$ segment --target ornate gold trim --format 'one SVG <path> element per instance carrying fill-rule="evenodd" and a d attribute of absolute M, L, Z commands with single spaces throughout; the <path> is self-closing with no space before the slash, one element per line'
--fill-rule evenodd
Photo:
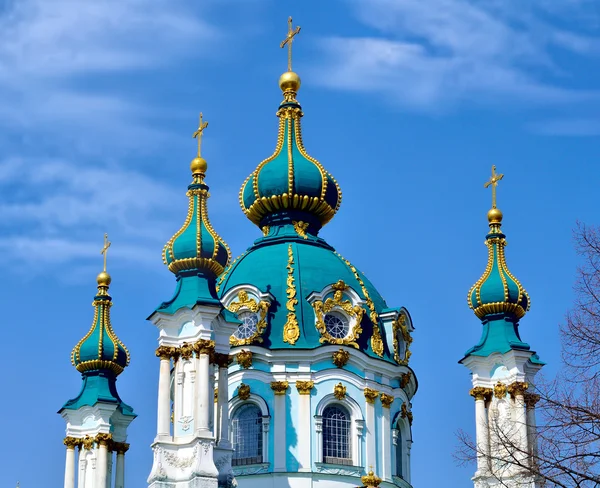
<path fill-rule="evenodd" d="M 271 390 L 272 389 L 273 390 L 275 395 L 285 395 L 289 386 L 289 385 L 288 381 L 274 381 L 270 383 Z"/>
<path fill-rule="evenodd" d="M 213 363 L 219 367 L 220 368 L 226 368 L 233 362 L 233 358 L 228 354 L 220 353 L 216 353 L 216 351 L 213 355 Z"/>
<path fill-rule="evenodd" d="M 264 237 L 268 236 L 268 235 L 270 231 L 270 226 L 266 225 L 261 228 Z"/>
<path fill-rule="evenodd" d="M 413 415 L 412 411 L 408 410 L 406 403 L 402 403 L 401 410 L 401 418 L 407 418 L 409 422 L 409 425 L 412 425 L 413 421 Z"/>
<path fill-rule="evenodd" d="M 397 319 L 392 322 L 392 329 L 394 352 L 394 358 L 397 363 L 403 365 L 407 365 L 412 354 L 410 350 L 411 343 L 412 345 L 413 339 L 408 329 L 407 321 L 407 317 L 405 313 L 400 313 Z M 401 332 L 406 348 L 404 357 L 401 359 L 399 352 L 399 345 L 398 332 Z"/>
<path fill-rule="evenodd" d="M 238 260 L 243 257 L 249 252 L 247 251 L 246 251 L 236 258 L 224 269 L 223 273 L 220 274 L 216 284 L 216 291 L 219 292 L 222 284 L 235 264 L 236 264 Z"/>
<path fill-rule="evenodd" d="M 86 450 L 91 450 L 93 447 L 95 442 L 95 438 L 88 435 L 86 435 L 82 440 L 82 448 Z"/>
<path fill-rule="evenodd" d="M 292 224 L 297 234 L 304 239 L 308 239 L 308 237 L 306 233 L 306 231 L 309 225 L 307 222 L 299 221 L 292 221 Z"/>
<path fill-rule="evenodd" d="M 337 280 L 339 281 L 331 286 L 334 291 L 333 298 L 328 298 L 323 302 L 319 300 L 312 303 L 316 319 L 316 329 L 321 333 L 320 343 L 327 342 L 335 344 L 352 346 L 359 349 L 357 341 L 362 331 L 361 323 L 365 310 L 358 305 L 353 305 L 350 300 L 343 300 L 344 292 L 350 287 L 342 280 Z M 324 320 L 324 315 L 336 309 L 341 309 L 347 315 L 354 319 L 354 324 L 346 338 L 335 338 L 331 336 L 327 330 Z"/>
<path fill-rule="evenodd" d="M 300 395 L 310 395 L 312 390 L 314 386 L 314 382 L 312 381 L 305 381 L 300 380 L 296 381 L 296 387 Z"/>
<path fill-rule="evenodd" d="M 253 355 L 252 351 L 248 350 L 242 350 L 236 354 L 236 360 L 237 362 L 242 368 L 247 369 L 251 367 L 252 365 L 252 361 Z"/>
<path fill-rule="evenodd" d="M 264 300 L 259 301 L 253 298 L 250 298 L 246 290 L 240 290 L 237 297 L 238 301 L 230 303 L 228 307 L 228 310 L 236 314 L 245 309 L 251 312 L 259 315 L 255 333 L 251 336 L 240 340 L 233 335 L 231 335 L 229 341 L 232 347 L 247 345 L 252 344 L 254 341 L 260 343 L 264 341 L 261 336 L 267 326 L 267 322 L 266 318 L 270 304 Z"/>
<path fill-rule="evenodd" d="M 386 394 L 381 392 L 380 397 L 383 408 L 390 408 L 395 398 L 391 395 Z"/>
<path fill-rule="evenodd" d="M 345 386 L 343 386 L 341 382 L 334 386 L 333 394 L 335 398 L 339 400 L 343 400 L 345 398 L 347 390 Z"/>
<path fill-rule="evenodd" d="M 295 306 L 299 303 L 296 297 L 295 279 L 293 274 L 294 270 L 294 258 L 292 244 L 288 244 L 288 263 L 286 267 L 288 271 L 286 295 L 287 295 L 286 309 L 288 310 L 287 319 L 283 329 L 283 341 L 292 345 L 295 345 L 300 335 L 300 331 L 295 310 Z"/>
<path fill-rule="evenodd" d="M 411 371 L 404 373 L 401 374 L 400 379 L 400 388 L 404 389 L 405 388 L 409 385 L 412 375 Z"/>
<path fill-rule="evenodd" d="M 212 357 L 214 353 L 215 343 L 213 340 L 200 339 L 194 343 L 193 348 L 197 355 L 208 355 Z"/>
<path fill-rule="evenodd" d="M 128 451 L 130 447 L 130 443 L 120 442 L 114 442 L 113 445 L 113 450 L 117 452 L 118 456 L 119 454 L 123 455 Z"/>
<path fill-rule="evenodd" d="M 469 393 L 476 401 L 478 400 L 489 401 L 491 398 L 493 394 L 493 390 L 491 388 L 479 387 L 473 387 L 469 392 Z"/>
<path fill-rule="evenodd" d="M 508 390 L 506 385 L 498 381 L 496 385 L 495 385 L 493 389 L 494 391 L 494 396 L 499 399 L 505 398 Z"/>
<path fill-rule="evenodd" d="M 529 387 L 528 383 L 526 382 L 513 382 L 513 383 L 507 386 L 507 390 L 513 399 L 517 396 L 523 396 L 525 392 Z"/>
<path fill-rule="evenodd" d="M 382 481 L 382 479 L 375 475 L 372 469 L 371 468 L 368 474 L 369 475 L 363 476 L 361 477 L 361 481 L 365 488 L 377 488 L 380 484 Z"/>
<path fill-rule="evenodd" d="M 341 368 L 347 364 L 349 360 L 350 356 L 349 352 L 341 348 L 337 351 L 333 352 L 332 356 L 332 360 L 334 364 L 335 365 L 339 368 Z"/>
<path fill-rule="evenodd" d="M 375 404 L 375 402 L 379 395 L 379 391 L 366 387 L 364 389 L 364 395 L 367 402 L 367 403 L 371 404 Z"/>
<path fill-rule="evenodd" d="M 82 439 L 68 436 L 63 439 L 63 443 L 66 447 L 68 449 L 75 449 L 75 447 L 80 447 L 82 443 Z"/>
<path fill-rule="evenodd" d="M 247 400 L 250 396 L 251 392 L 250 386 L 246 384 L 242 383 L 241 383 L 238 388 L 237 393 L 238 397 L 243 401 Z"/>
<path fill-rule="evenodd" d="M 527 409 L 534 408 L 536 404 L 540 399 L 540 395 L 539 394 L 529 393 L 525 392 L 527 393 L 524 393 L 524 398 Z"/>

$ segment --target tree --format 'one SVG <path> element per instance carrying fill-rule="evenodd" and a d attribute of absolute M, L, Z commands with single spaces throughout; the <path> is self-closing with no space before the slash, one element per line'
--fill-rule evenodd
<path fill-rule="evenodd" d="M 491 423 L 494 436 L 502 446 L 491 451 L 500 454 L 487 460 L 493 465 L 517 472 L 532 474 L 538 479 L 540 486 L 574 488 L 600 488 L 600 227 L 591 227 L 578 223 L 574 233 L 575 248 L 582 262 L 577 271 L 574 289 L 576 297 L 573 305 L 560 328 L 562 355 L 562 367 L 555 379 L 548 381 L 542 379 L 529 387 L 540 397 L 537 406 L 537 448 L 527 453 L 521 452 L 512 432 L 505 431 Z M 471 462 L 479 454 L 474 442 L 463 432 L 458 433 L 461 444 L 456 456 L 460 462 Z M 502 472 L 496 470 L 498 481 L 501 477 Z"/>

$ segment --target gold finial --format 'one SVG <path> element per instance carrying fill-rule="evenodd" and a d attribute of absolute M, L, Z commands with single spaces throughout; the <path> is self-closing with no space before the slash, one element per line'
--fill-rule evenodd
<path fill-rule="evenodd" d="M 208 122 L 203 122 L 203 115 L 201 111 L 199 121 L 199 126 L 197 130 L 193 133 L 193 138 L 196 138 L 198 143 L 197 157 L 200 158 L 201 156 L 201 147 L 203 132 L 208 126 Z"/>
<path fill-rule="evenodd" d="M 288 47 L 288 71 L 291 72 L 292 70 L 292 44 L 295 36 L 300 32 L 301 28 L 302 27 L 298 26 L 293 30 L 292 23 L 292 19 L 291 15 L 288 19 L 288 30 L 287 37 L 281 42 L 280 47 L 283 48 L 287 45 Z"/>
<path fill-rule="evenodd" d="M 98 274 L 97 279 L 98 286 L 108 288 L 111 282 L 111 276 L 106 272 L 107 266 L 106 262 L 107 260 L 107 253 L 108 249 L 111 245 L 111 243 L 108 239 L 108 235 L 109 234 L 105 233 L 104 238 L 104 245 L 100 253 L 103 254 L 104 260 L 104 264 L 102 272 Z M 99 294 L 106 294 L 106 290 L 100 289 Z"/>
<path fill-rule="evenodd" d="M 107 269 L 107 253 L 108 249 L 111 245 L 111 243 L 108 239 L 108 235 L 109 234 L 105 233 L 104 238 L 104 245 L 100 253 L 103 254 L 104 259 L 103 272 L 106 273 Z"/>
<path fill-rule="evenodd" d="M 496 188 L 499 181 L 503 179 L 504 174 L 496 174 L 496 167 L 494 164 L 492 167 L 492 175 L 489 181 L 484 184 L 484 188 L 492 187 L 492 208 L 496 210 Z"/>

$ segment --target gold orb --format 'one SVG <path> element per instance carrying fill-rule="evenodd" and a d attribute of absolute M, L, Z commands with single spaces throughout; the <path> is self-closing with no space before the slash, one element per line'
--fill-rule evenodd
<path fill-rule="evenodd" d="M 502 222 L 503 215 L 501 211 L 497 208 L 493 208 L 488 211 L 487 217 L 490 224 L 498 224 Z"/>
<path fill-rule="evenodd" d="M 291 71 L 287 71 L 281 75 L 279 81 L 279 85 L 282 91 L 286 92 L 287 91 L 291 91 L 296 92 L 299 90 L 301 83 L 299 75 L 296 73 Z"/>
<path fill-rule="evenodd" d="M 207 162 L 204 158 L 200 157 L 197 157 L 192 160 L 190 167 L 192 174 L 205 173 L 207 169 Z"/>
<path fill-rule="evenodd" d="M 103 272 L 99 273 L 97 277 L 97 282 L 99 286 L 103 286 L 107 287 L 110 285 L 111 281 L 111 277 L 107 272 L 103 271 Z"/>

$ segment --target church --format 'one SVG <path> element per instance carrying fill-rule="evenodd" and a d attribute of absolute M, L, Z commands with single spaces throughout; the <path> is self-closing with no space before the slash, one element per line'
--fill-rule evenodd
<path fill-rule="evenodd" d="M 149 488 L 357 487 L 411 488 L 411 444 L 426 439 L 412 439 L 412 399 L 418 388 L 417 373 L 410 366 L 414 327 L 406 304 L 388 304 L 367 277 L 318 233 L 339 211 L 343 193 L 335 178 L 315 156 L 319 148 L 304 148 L 301 123 L 304 114 L 299 101 L 300 76 L 292 70 L 292 44 L 300 29 L 289 19 L 287 36 L 280 46 L 288 49 L 288 70 L 278 79 L 281 92 L 274 152 L 250 171 L 239 192 L 239 204 L 246 217 L 263 233 L 236 259 L 209 220 L 209 163 L 201 156 L 202 139 L 208 124 L 202 117 L 196 133 L 197 151 L 190 164 L 189 207 L 181 210 L 181 226 L 166 242 L 161 259 L 174 277 L 175 293 L 152 310 L 147 320 L 157 329 L 157 363 L 157 413 L 155 439 L 147 454 L 153 465 L 146 481 Z M 492 207 L 487 214 L 489 228 L 486 238 L 488 260 L 483 273 L 468 293 L 468 305 L 482 324 L 482 339 L 459 360 L 471 372 L 473 405 L 477 466 L 472 482 L 475 487 L 538 487 L 540 482 L 502 459 L 515 454 L 507 451 L 498 434 L 508 432 L 525 461 L 535 452 L 535 395 L 530 387 L 543 362 L 520 337 L 519 322 L 529 309 L 530 299 L 523 286 L 507 267 L 501 211 L 496 207 L 496 186 L 503 176 L 491 170 Z M 70 361 L 82 376 L 82 390 L 58 411 L 66 423 L 64 488 L 124 488 L 128 445 L 127 429 L 138 413 L 123 399 L 134 402 L 133 392 L 117 392 L 117 377 L 126 371 L 131 356 L 111 323 L 110 276 L 105 262 L 110 243 L 105 235 L 103 271 L 98 275 L 91 328 L 73 348 Z"/>

